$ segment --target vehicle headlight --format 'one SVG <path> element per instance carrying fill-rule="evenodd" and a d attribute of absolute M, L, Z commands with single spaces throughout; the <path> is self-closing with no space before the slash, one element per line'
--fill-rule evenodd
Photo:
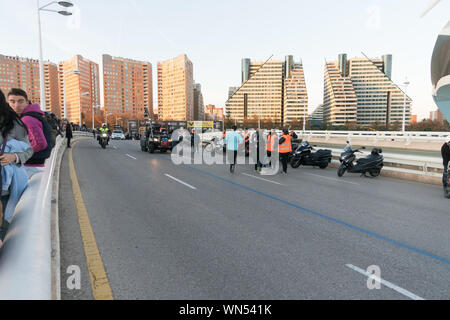
<path fill-rule="evenodd" d="M 153 141 L 156 142 L 159 140 L 156 138 L 154 138 Z"/>
<path fill-rule="evenodd" d="M 102 137 L 107 137 L 107 134 L 102 134 Z"/>

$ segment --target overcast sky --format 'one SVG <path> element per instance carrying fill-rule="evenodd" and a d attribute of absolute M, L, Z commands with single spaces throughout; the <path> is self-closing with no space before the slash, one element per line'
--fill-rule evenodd
<path fill-rule="evenodd" d="M 361 51 L 370 57 L 379 57 L 384 54 L 393 54 L 393 80 L 398 83 L 404 82 L 406 76 L 411 83 L 407 91 L 414 101 L 412 110 L 421 118 L 429 116 L 429 111 L 437 109 L 431 97 L 430 60 L 437 36 L 450 18 L 450 1 L 444 0 L 424 18 L 419 17 L 428 4 L 429 0 L 317 0 L 313 1 L 295 0 L 229 0 L 225 1 L 207 0 L 171 0 L 159 1 L 137 0 L 74 0 L 74 15 L 70 18 L 47 12 L 42 12 L 42 23 L 44 58 L 57 63 L 78 54 L 101 64 L 101 55 L 105 53 L 117 56 L 152 62 L 153 66 L 154 106 L 157 104 L 155 63 L 186 53 L 193 63 L 195 81 L 201 84 L 205 103 L 223 107 L 228 95 L 228 87 L 240 85 L 241 77 L 240 73 L 241 59 L 265 60 L 273 54 L 275 59 L 284 59 L 284 55 L 293 55 L 296 61 L 302 60 L 305 70 L 311 113 L 323 100 L 323 69 L 325 60 L 336 60 L 338 53 L 347 53 L 349 58 L 362 55 Z M 36 0 L 0 0 L 0 25 L 1 35 L 0 54 L 38 58 Z M 49 8 L 58 8 L 57 4 Z M 48 3 L 41 0 L 41 5 Z"/>

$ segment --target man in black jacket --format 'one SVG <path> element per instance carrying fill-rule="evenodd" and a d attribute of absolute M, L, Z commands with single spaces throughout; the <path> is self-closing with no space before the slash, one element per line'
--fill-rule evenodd
<path fill-rule="evenodd" d="M 450 141 L 449 141 L 443 145 L 441 151 L 442 156 L 443 160 L 444 169 L 443 180 L 444 193 L 445 197 L 450 198 L 449 192 L 448 189 L 448 169 L 450 158 Z"/>

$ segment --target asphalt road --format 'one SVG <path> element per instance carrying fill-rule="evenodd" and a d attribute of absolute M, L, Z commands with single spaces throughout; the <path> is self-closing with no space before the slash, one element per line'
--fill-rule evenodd
<path fill-rule="evenodd" d="M 168 155 L 141 153 L 138 141 L 114 141 L 108 149 L 102 150 L 96 141 L 88 139 L 77 143 L 73 152 L 75 167 L 84 200 L 107 275 L 115 299 L 381 299 L 450 299 L 450 201 L 443 198 L 440 187 L 380 177 L 375 179 L 349 174 L 339 180 L 334 169 L 321 170 L 308 167 L 295 170 L 290 168 L 288 176 L 259 176 L 248 166 L 239 166 L 233 176 L 226 166 L 189 165 L 175 166 Z M 67 151 L 62 164 L 60 196 L 61 272 L 62 299 L 93 299 L 68 172 L 68 155 Z M 66 268 L 71 265 L 81 266 L 82 290 L 66 289 Z M 361 273 L 374 264 L 380 268 L 381 289 L 368 289 L 368 276 Z"/>

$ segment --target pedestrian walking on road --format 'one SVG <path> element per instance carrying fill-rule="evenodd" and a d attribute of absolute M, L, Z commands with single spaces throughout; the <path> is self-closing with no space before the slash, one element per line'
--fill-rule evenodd
<path fill-rule="evenodd" d="M 67 122 L 66 126 L 65 131 L 67 142 L 67 148 L 71 148 L 71 139 L 73 139 L 73 133 L 71 123 Z"/>
<path fill-rule="evenodd" d="M 256 131 L 257 132 L 253 133 L 251 141 L 251 147 L 254 148 L 256 147 L 256 159 L 254 158 L 253 161 L 255 161 L 255 171 L 257 172 L 261 172 L 262 165 L 260 157 L 260 152 L 261 148 L 260 143 L 260 130 L 256 130 Z M 254 152 L 252 152 L 253 156 L 254 156 Z"/>
<path fill-rule="evenodd" d="M 233 131 L 229 132 L 225 138 L 225 142 L 227 146 L 227 155 L 229 156 L 230 168 L 230 173 L 234 173 L 235 169 L 236 163 L 239 147 L 244 141 L 244 140 L 240 134 L 236 131 L 238 127 L 234 126 L 232 127 Z"/>
<path fill-rule="evenodd" d="M 448 198 L 450 198 L 448 187 L 449 183 L 449 176 L 448 176 L 450 157 L 450 141 L 449 141 L 443 145 L 441 149 L 441 153 L 442 155 L 444 168 L 443 179 L 444 196 Z"/>
<path fill-rule="evenodd" d="M 281 159 L 283 169 L 282 174 L 287 175 L 287 171 L 289 156 L 292 151 L 292 138 L 287 129 L 283 129 L 283 134 L 280 140 L 279 141 L 279 147 L 280 161 Z"/>

